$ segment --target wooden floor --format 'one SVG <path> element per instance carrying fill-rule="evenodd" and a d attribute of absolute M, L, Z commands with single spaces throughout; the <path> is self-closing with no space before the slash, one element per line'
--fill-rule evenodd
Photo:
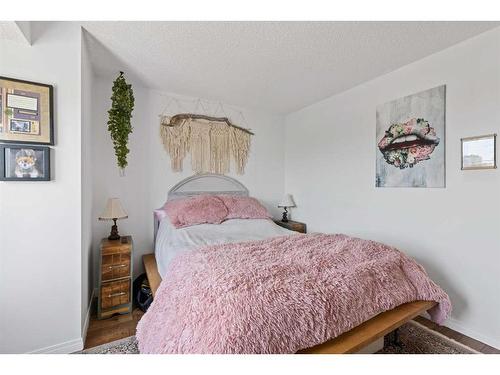
<path fill-rule="evenodd" d="M 98 320 L 95 312 L 90 321 L 85 344 L 85 349 L 93 347 L 134 335 L 136 330 L 136 325 L 144 313 L 136 307 L 131 314 L 123 315 L 117 315 L 105 320 Z M 479 341 L 473 339 L 460 333 L 443 326 L 439 326 L 425 318 L 417 316 L 414 320 L 448 337 L 482 353 L 489 354 L 500 354 L 500 351 Z"/>
<path fill-rule="evenodd" d="M 86 349 L 100 345 L 123 338 L 135 335 L 137 323 L 144 313 L 136 307 L 131 314 L 121 315 L 116 315 L 110 318 L 102 320 L 98 320 L 95 312 L 91 317 L 84 348 Z"/>

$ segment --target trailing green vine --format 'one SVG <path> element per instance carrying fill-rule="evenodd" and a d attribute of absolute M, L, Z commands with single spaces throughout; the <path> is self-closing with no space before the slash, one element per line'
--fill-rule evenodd
<path fill-rule="evenodd" d="M 112 102 L 111 108 L 108 111 L 109 116 L 107 124 L 110 133 L 114 148 L 118 166 L 122 169 L 127 166 L 127 154 L 130 152 L 127 146 L 130 132 L 131 134 L 133 130 L 131 124 L 132 112 L 134 108 L 134 98 L 132 86 L 126 82 L 123 71 L 120 74 L 113 83 L 112 94 L 111 98 Z"/>

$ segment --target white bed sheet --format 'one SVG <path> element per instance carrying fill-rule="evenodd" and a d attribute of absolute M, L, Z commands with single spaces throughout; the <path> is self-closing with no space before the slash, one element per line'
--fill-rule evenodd
<path fill-rule="evenodd" d="M 184 252 L 191 251 L 199 247 L 216 244 L 241 242 L 246 241 L 260 240 L 280 236 L 296 233 L 279 226 L 269 219 L 234 219 L 228 220 L 220 224 L 203 224 L 177 229 L 170 222 L 168 218 L 164 218 L 160 223 L 155 245 L 155 254 L 158 270 L 163 279 L 166 274 L 166 270 L 170 262 L 178 255 Z"/>

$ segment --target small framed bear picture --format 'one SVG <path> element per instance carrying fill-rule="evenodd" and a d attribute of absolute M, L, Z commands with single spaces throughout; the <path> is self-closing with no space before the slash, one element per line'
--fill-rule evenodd
<path fill-rule="evenodd" d="M 50 181 L 50 148 L 43 146 L 21 145 L 8 145 L 0 144 L 0 181 Z"/>

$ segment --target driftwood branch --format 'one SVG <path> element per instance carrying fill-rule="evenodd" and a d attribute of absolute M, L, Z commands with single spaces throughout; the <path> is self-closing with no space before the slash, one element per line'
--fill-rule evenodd
<path fill-rule="evenodd" d="M 238 126 L 231 123 L 227 117 L 213 117 L 204 115 L 196 114 L 182 113 L 184 114 L 178 114 L 171 117 L 169 123 L 162 123 L 163 126 L 167 126 L 172 127 L 176 126 L 184 120 L 191 119 L 201 119 L 209 121 L 221 122 L 225 122 L 229 126 L 236 128 L 251 135 L 254 135 L 254 133 L 247 129 Z"/>

